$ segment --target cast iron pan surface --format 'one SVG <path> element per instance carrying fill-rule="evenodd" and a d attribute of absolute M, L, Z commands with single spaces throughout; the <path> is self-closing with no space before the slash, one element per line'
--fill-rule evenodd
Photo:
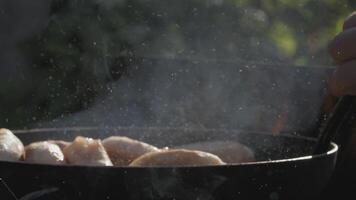
<path fill-rule="evenodd" d="M 0 177 L 6 182 L 18 199 L 79 199 L 92 200 L 111 199 L 138 200 L 151 199 L 157 200 L 161 199 L 174 200 L 197 200 L 236 199 L 240 200 L 255 199 L 269 199 L 273 200 L 282 199 L 314 199 L 318 197 L 332 174 L 336 160 L 337 149 L 336 145 L 331 145 L 328 153 L 314 156 L 309 156 L 315 144 L 314 140 L 303 137 L 284 135 L 276 136 L 260 133 L 250 133 L 238 131 L 147 128 L 73 128 L 69 129 L 56 129 L 21 131 L 16 132 L 17 136 L 26 144 L 36 141 L 52 139 L 71 140 L 79 135 L 97 138 L 103 138 L 113 135 L 124 135 L 150 143 L 160 147 L 180 145 L 198 141 L 219 140 L 239 141 L 253 149 L 256 157 L 259 162 L 221 166 L 177 167 L 145 167 L 141 168 L 125 167 L 97 167 L 75 166 L 61 166 L 8 162 L 0 161 Z"/>

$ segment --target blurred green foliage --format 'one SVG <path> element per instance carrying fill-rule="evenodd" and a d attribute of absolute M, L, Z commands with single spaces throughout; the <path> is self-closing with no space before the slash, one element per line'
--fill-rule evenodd
<path fill-rule="evenodd" d="M 140 56 L 154 56 L 213 57 L 219 59 L 230 59 L 234 58 L 252 61 L 272 63 L 291 63 L 301 65 L 315 64 L 320 65 L 330 65 L 331 61 L 327 53 L 327 44 L 341 29 L 343 21 L 356 7 L 356 2 L 352 0 L 192 0 L 151 0 L 52 0 L 50 7 L 47 26 L 39 32 L 28 36 L 27 40 L 19 42 L 18 47 L 29 62 L 28 69 L 35 80 L 23 83 L 29 85 L 28 98 L 18 98 L 15 91 L 7 96 L 14 101 L 0 100 L 3 106 L 0 110 L 0 126 L 14 128 L 23 128 L 39 121 L 57 118 L 90 107 L 96 97 L 110 93 L 110 88 L 106 85 L 124 75 L 133 60 Z M 13 86 L 7 85 L 10 89 L 15 90 Z"/>

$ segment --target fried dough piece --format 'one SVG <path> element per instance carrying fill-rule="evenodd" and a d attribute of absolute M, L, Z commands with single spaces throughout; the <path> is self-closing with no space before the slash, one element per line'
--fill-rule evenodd
<path fill-rule="evenodd" d="M 23 156 L 24 154 L 24 146 L 23 144 L 10 130 L 2 128 L 1 130 L 0 128 L 0 160 L 9 161 L 16 161 L 20 160 Z"/>
<path fill-rule="evenodd" d="M 176 147 L 179 149 L 181 148 L 193 150 L 197 150 L 211 153 L 216 155 L 220 157 L 224 162 L 229 163 L 238 163 L 251 162 L 255 161 L 255 159 L 254 154 L 252 150 L 246 146 L 240 143 L 231 141 L 210 141 L 206 142 L 199 142 L 180 146 Z"/>
<path fill-rule="evenodd" d="M 49 164 L 56 164 L 58 165 L 65 164 L 65 161 L 63 153 L 59 146 L 46 141 L 41 141 L 43 142 L 36 142 L 26 146 L 25 149 L 25 156 L 26 154 L 25 161 L 28 162 L 32 163 Z"/>
<path fill-rule="evenodd" d="M 157 148 L 149 144 L 125 137 L 119 136 L 113 136 L 105 139 L 102 142 L 111 160 L 115 166 L 123 166 L 128 165 L 135 159 L 144 154 L 151 152 L 157 152 L 160 150 Z"/>
<path fill-rule="evenodd" d="M 106 151 L 101 142 L 101 140 L 96 140 L 79 136 L 75 138 L 75 139 L 70 145 L 64 148 L 63 152 L 68 163 L 71 164 L 79 165 L 100 166 L 111 166 L 113 165 Z"/>
<path fill-rule="evenodd" d="M 61 150 L 63 151 L 63 149 L 71 144 L 71 143 L 66 141 L 60 140 L 48 140 L 47 142 L 58 145 Z"/>
<path fill-rule="evenodd" d="M 176 149 L 172 150 L 166 150 L 158 152 L 154 152 L 145 154 L 134 160 L 129 166 L 196 166 L 217 165 L 221 165 L 225 164 L 219 157 L 210 153 L 199 151 L 195 151 L 183 149 Z"/>

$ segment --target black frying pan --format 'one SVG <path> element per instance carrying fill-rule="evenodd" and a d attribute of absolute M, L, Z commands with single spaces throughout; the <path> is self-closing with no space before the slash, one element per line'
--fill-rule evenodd
<path fill-rule="evenodd" d="M 252 148 L 255 152 L 255 157 L 261 162 L 221 166 L 179 167 L 154 167 L 146 168 L 112 167 L 60 166 L 6 162 L 0 162 L 0 176 L 19 199 L 97 199 L 135 199 L 139 200 L 148 199 L 180 199 L 184 200 L 195 199 L 209 200 L 218 199 L 236 199 L 240 200 L 251 199 L 312 199 L 317 197 L 325 186 L 333 171 L 336 161 L 337 148 L 336 144 L 331 144 L 328 152 L 318 155 L 310 156 L 316 141 L 309 138 L 287 135 L 274 136 L 261 133 L 249 133 L 238 131 L 214 130 L 196 130 L 153 128 L 72 128 L 70 129 L 54 129 L 23 131 L 16 131 L 19 138 L 26 144 L 36 141 L 52 139 L 72 140 L 75 136 L 80 135 L 96 138 L 104 138 L 110 135 L 126 135 L 161 147 L 179 145 L 198 141 L 217 140 L 236 140 Z M 0 191 L 5 191 L 4 186 Z"/>

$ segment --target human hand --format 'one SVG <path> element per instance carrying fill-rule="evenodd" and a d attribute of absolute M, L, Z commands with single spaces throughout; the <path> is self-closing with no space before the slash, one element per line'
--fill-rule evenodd
<path fill-rule="evenodd" d="M 356 12 L 354 12 L 345 20 L 342 32 L 337 35 L 331 43 L 329 47 L 330 53 L 335 61 L 339 66 L 334 72 L 331 77 L 329 84 L 331 93 L 336 96 L 351 95 L 356 95 Z"/>

